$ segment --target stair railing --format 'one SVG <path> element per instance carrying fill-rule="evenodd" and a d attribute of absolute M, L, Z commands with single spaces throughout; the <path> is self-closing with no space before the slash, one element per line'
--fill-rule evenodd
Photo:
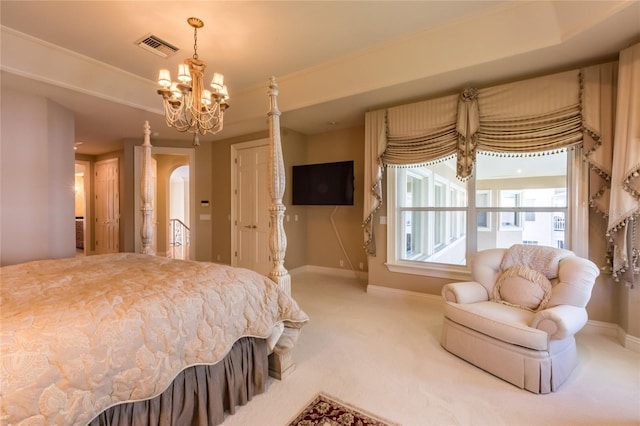
<path fill-rule="evenodd" d="M 169 222 L 170 246 L 170 257 L 177 259 L 181 259 L 188 260 L 189 257 L 190 229 L 186 224 L 179 219 L 170 219 Z"/>

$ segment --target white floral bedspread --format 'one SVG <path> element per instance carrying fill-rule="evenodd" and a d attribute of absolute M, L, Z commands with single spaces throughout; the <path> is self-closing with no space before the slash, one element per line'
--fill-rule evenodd
<path fill-rule="evenodd" d="M 1 401 L 0 425 L 84 425 L 106 408 L 121 402 L 145 399 L 160 394 L 181 370 L 191 365 L 216 363 L 224 357 L 235 341 L 244 336 L 267 337 L 276 323 L 284 323 L 290 327 L 300 327 L 309 319 L 292 298 L 280 291 L 274 282 L 252 271 L 204 262 L 192 262 L 128 253 L 39 261 L 0 268 L 2 321 L 0 325 L 1 353 L 0 397 Z"/>

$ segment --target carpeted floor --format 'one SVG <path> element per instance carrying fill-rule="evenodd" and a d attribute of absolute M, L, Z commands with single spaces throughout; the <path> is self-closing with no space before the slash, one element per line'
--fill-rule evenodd
<path fill-rule="evenodd" d="M 223 426 L 280 426 L 288 424 L 318 393 L 324 392 L 368 412 L 405 426 L 448 425 L 640 425 L 640 354 L 624 348 L 611 336 L 582 331 L 577 336 L 579 364 L 565 384 L 556 393 L 537 395 L 518 388 L 475 367 L 445 351 L 439 343 L 442 320 L 442 305 L 439 299 L 386 294 L 366 293 L 366 285 L 353 279 L 305 272 L 292 275 L 292 293 L 312 320 L 304 327 L 294 353 L 297 369 L 285 381 L 269 380 L 267 391 L 226 419 Z"/>

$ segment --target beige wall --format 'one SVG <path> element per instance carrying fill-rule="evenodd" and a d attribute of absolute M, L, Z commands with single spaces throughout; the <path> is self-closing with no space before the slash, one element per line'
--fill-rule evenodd
<path fill-rule="evenodd" d="M 292 205 L 292 193 L 291 189 L 292 175 L 292 166 L 304 161 L 307 156 L 308 145 L 306 136 L 296 132 L 284 129 L 282 133 L 283 154 L 286 176 L 286 187 L 283 202 L 286 208 L 285 215 L 284 227 L 287 238 L 287 249 L 285 259 L 285 267 L 288 269 L 294 269 L 308 264 L 308 247 L 307 218 L 304 206 L 296 206 Z M 299 221 L 294 221 L 297 215 Z M 288 222 L 285 217 L 289 218 Z"/>
<path fill-rule="evenodd" d="M 36 259 L 70 257 L 75 255 L 74 174 L 74 116 L 69 110 L 44 98 L 3 88 L 0 145 L 0 265 L 8 265 Z"/>
<path fill-rule="evenodd" d="M 363 207 L 364 151 L 364 127 L 357 127 L 344 130 L 340 130 L 309 136 L 306 161 L 298 164 L 310 164 L 354 160 L 354 206 L 300 206 L 302 211 L 306 211 L 307 222 L 306 226 L 307 260 L 306 264 L 310 265 L 344 269 L 367 270 L 367 259 L 363 247 L 363 237 L 361 224 Z M 332 215 L 335 226 L 335 231 L 331 221 Z M 344 266 L 339 266 L 341 260 Z"/>
<path fill-rule="evenodd" d="M 620 289 L 623 294 L 621 298 L 622 303 L 620 305 L 625 307 L 624 312 L 625 310 L 626 315 L 622 317 L 618 323 L 623 325 L 623 327 L 629 335 L 635 336 L 640 338 L 640 289 L 637 285 L 636 288 L 632 289 L 624 287 Z"/>
<path fill-rule="evenodd" d="M 286 207 L 284 226 L 287 239 L 287 250 L 285 258 L 285 268 L 292 269 L 307 265 L 340 268 L 339 261 L 343 259 L 344 269 L 349 269 L 349 263 L 340 246 L 330 221 L 330 216 L 335 207 L 315 206 L 295 206 L 291 204 L 291 174 L 293 165 L 350 160 L 354 160 L 356 192 L 354 206 L 339 206 L 334 215 L 335 223 L 348 255 L 356 270 L 361 262 L 365 271 L 367 258 L 362 248 L 362 232 L 361 228 L 364 145 L 364 127 L 359 127 L 311 136 L 306 136 L 288 129 L 282 129 L 281 135 L 286 176 L 286 183 L 283 203 Z M 231 224 L 229 220 L 231 213 L 231 145 L 263 139 L 269 137 L 267 131 L 214 142 L 212 162 L 214 191 L 213 198 L 213 261 L 231 264 Z"/>

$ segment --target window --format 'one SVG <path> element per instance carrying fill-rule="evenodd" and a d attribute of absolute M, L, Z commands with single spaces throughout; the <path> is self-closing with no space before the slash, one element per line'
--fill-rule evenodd
<path fill-rule="evenodd" d="M 394 190 L 397 207 L 393 213 L 396 228 L 396 233 L 399 237 L 394 256 L 397 260 L 417 263 L 434 262 L 449 264 L 464 264 L 466 254 L 465 239 L 467 231 L 466 217 L 467 213 L 467 184 L 457 180 L 455 176 L 455 162 L 447 161 L 428 167 L 421 167 L 397 169 L 395 175 L 396 189 Z"/>
<path fill-rule="evenodd" d="M 588 208 L 586 203 L 570 202 L 585 190 L 580 184 L 580 175 L 585 169 L 581 165 L 579 149 L 528 157 L 505 157 L 477 154 L 473 177 L 464 183 L 456 179 L 456 159 L 452 158 L 427 166 L 388 168 L 387 214 L 389 219 L 387 265 L 393 271 L 456 278 L 467 271 L 467 254 L 490 248 L 505 248 L 517 243 L 569 248 L 571 239 L 570 231 L 585 224 L 584 215 Z M 577 224 L 572 228 L 569 220 L 574 220 Z"/>
<path fill-rule="evenodd" d="M 477 226 L 479 231 L 485 230 L 486 231 L 490 231 L 491 228 L 490 217 L 487 211 L 481 211 L 476 214 L 477 220 Z M 491 190 L 476 190 L 476 206 L 481 207 L 489 207 L 490 203 L 491 195 Z"/>

